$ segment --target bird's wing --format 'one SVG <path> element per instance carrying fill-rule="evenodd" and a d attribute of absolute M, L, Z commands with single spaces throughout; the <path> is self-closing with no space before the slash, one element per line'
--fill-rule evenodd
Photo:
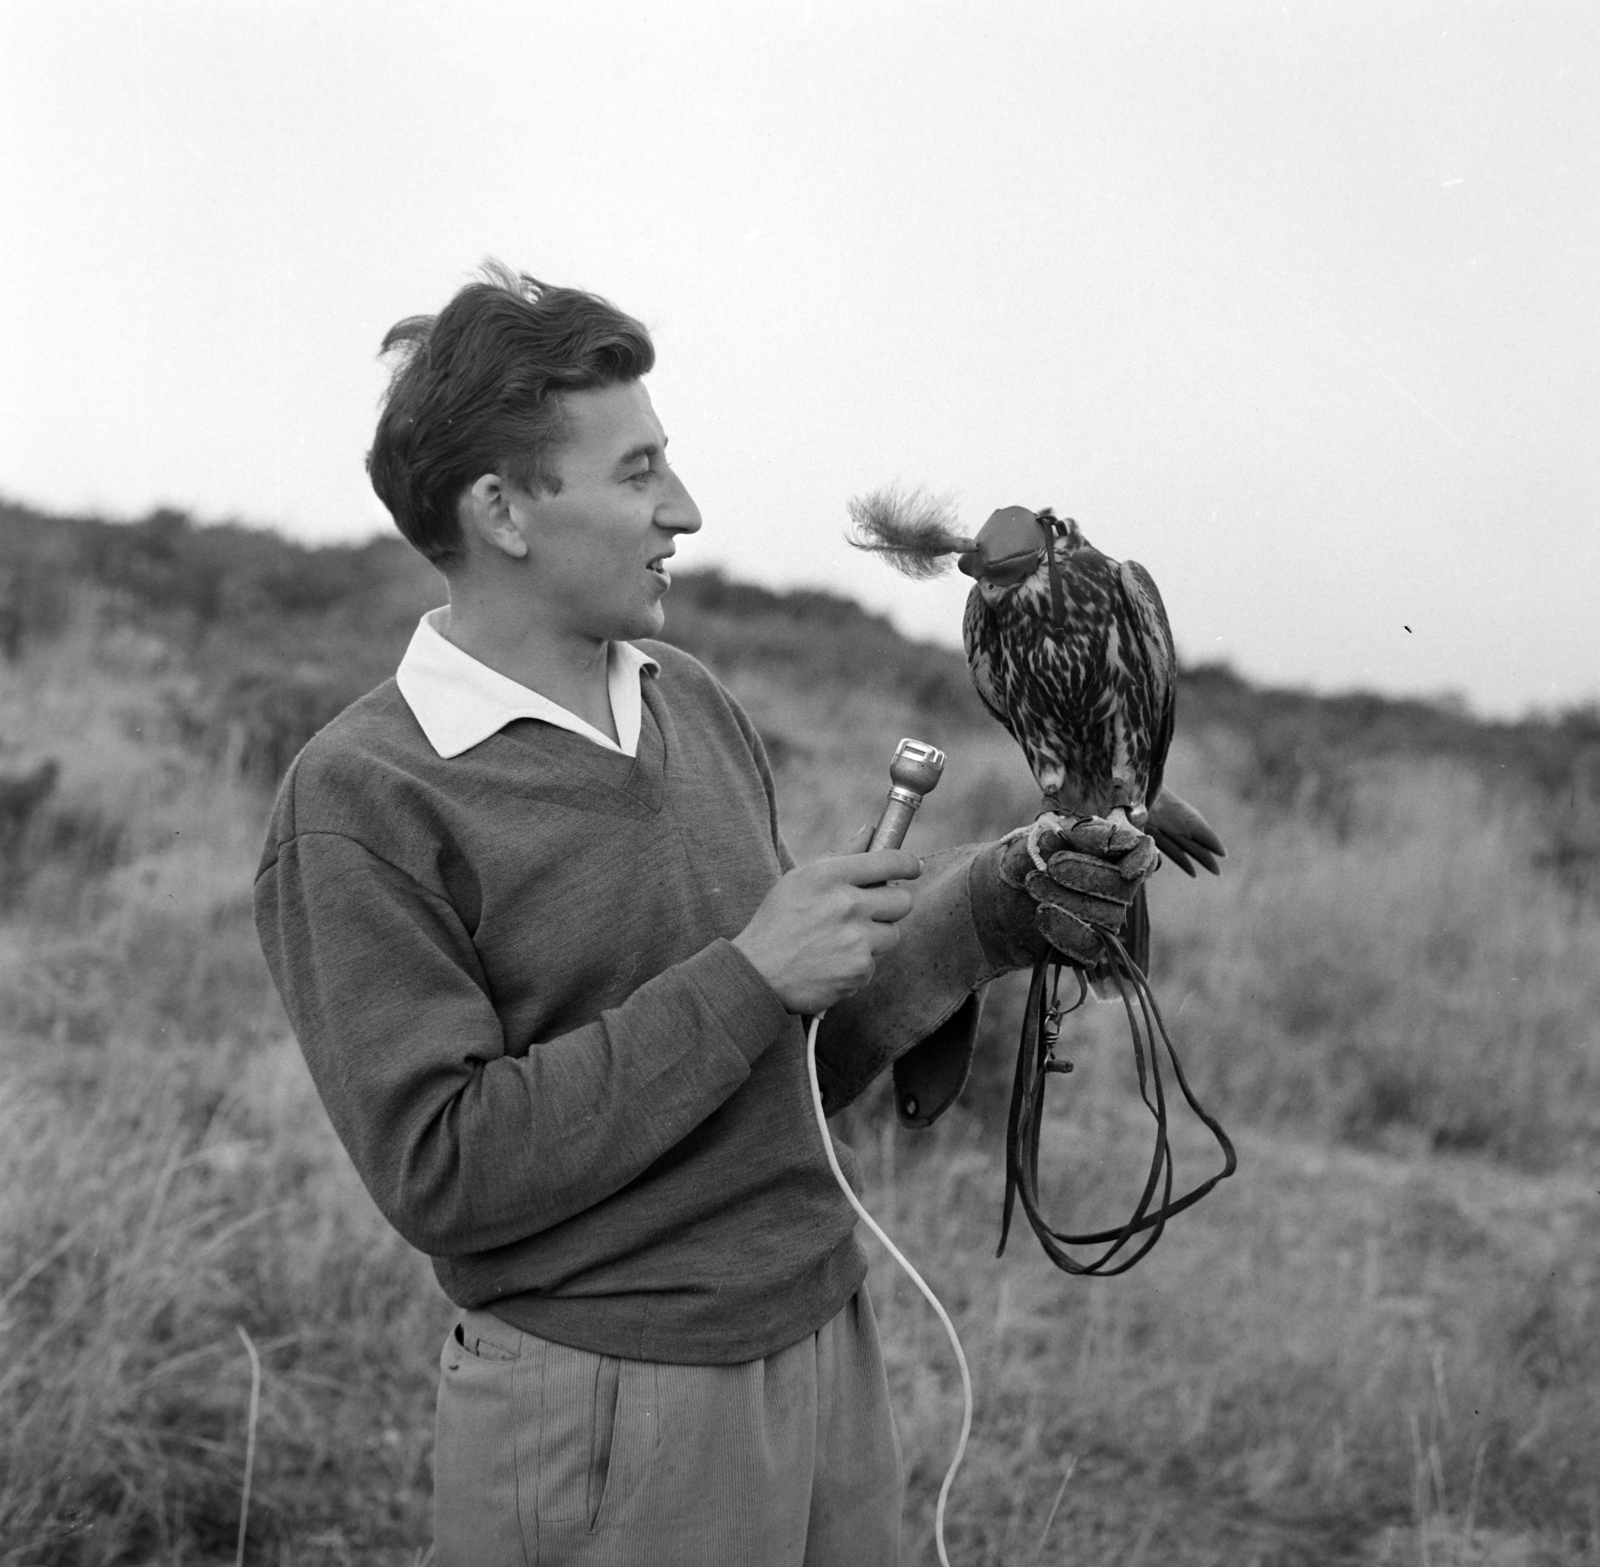
<path fill-rule="evenodd" d="M 1011 725 L 997 681 L 993 658 L 992 637 L 986 635 L 985 618 L 990 613 L 978 590 L 975 586 L 967 598 L 963 618 L 963 642 L 973 683 L 981 701 L 992 716 L 1009 729 Z"/>
<path fill-rule="evenodd" d="M 1222 841 L 1197 810 L 1165 786 L 1150 805 L 1146 827 L 1163 855 L 1191 877 L 1195 875 L 1193 860 L 1215 875 L 1221 873 L 1216 860 L 1227 855 Z"/>
<path fill-rule="evenodd" d="M 1136 561 L 1122 561 L 1118 575 L 1124 598 L 1144 642 L 1146 656 L 1155 679 L 1157 710 L 1150 740 L 1150 763 L 1146 800 L 1153 801 L 1161 792 L 1165 763 L 1174 732 L 1175 718 L 1177 661 L 1174 642 L 1161 594 L 1149 572 Z"/>

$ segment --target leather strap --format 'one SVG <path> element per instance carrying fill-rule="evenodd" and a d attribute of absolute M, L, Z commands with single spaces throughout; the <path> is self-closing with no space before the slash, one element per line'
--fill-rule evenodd
<path fill-rule="evenodd" d="M 1019 1048 L 1006 1139 L 1006 1184 L 998 1256 L 1004 1253 L 1017 1196 L 1046 1256 L 1065 1272 L 1087 1276 L 1112 1276 L 1127 1271 L 1146 1255 L 1160 1237 L 1169 1218 L 1196 1203 L 1238 1167 L 1235 1149 L 1220 1124 L 1196 1102 L 1146 979 L 1115 934 L 1099 930 L 1111 959 L 1109 968 L 1128 1018 L 1141 1097 L 1157 1123 L 1151 1162 L 1138 1203 L 1126 1223 L 1117 1228 L 1074 1234 L 1056 1230 L 1044 1219 L 1038 1200 L 1038 1173 L 1045 1092 L 1049 1076 L 1070 1074 L 1073 1064 L 1054 1055 L 1060 1020 L 1081 1005 L 1088 991 L 1084 979 L 1074 967 L 1080 995 L 1068 1008 L 1057 1005 L 1062 963 L 1046 957 L 1034 967 Z M 1185 1101 L 1214 1136 L 1224 1156 L 1224 1168 L 1188 1192 L 1173 1199 L 1174 1172 L 1164 1084 L 1156 1039 L 1160 1038 Z M 1063 1248 L 1067 1246 L 1102 1246 L 1106 1249 L 1088 1261 L 1078 1260 Z M 1125 1256 L 1119 1254 L 1140 1235 L 1145 1238 Z M 1160 1202 L 1151 1210 L 1159 1186 Z"/>
<path fill-rule="evenodd" d="M 1051 597 L 1052 623 L 1059 628 L 1065 624 L 1064 592 L 1054 547 L 1055 541 L 1065 533 L 1065 525 L 1049 511 L 1037 516 L 1045 531 L 1044 547 Z"/>

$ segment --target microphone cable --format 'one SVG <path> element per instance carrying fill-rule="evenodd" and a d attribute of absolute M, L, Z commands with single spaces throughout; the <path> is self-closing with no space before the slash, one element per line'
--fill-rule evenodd
<path fill-rule="evenodd" d="M 969 1441 L 974 1409 L 973 1389 L 969 1366 L 950 1315 L 925 1280 L 859 1200 L 842 1171 L 827 1123 L 816 1062 L 817 1035 L 823 1012 L 811 1018 L 807 1032 L 806 1057 L 813 1110 L 822 1145 L 835 1180 L 851 1206 L 933 1308 L 950 1341 L 960 1372 L 963 1394 L 963 1417 L 955 1453 L 940 1487 L 935 1514 L 935 1541 L 940 1567 L 950 1567 L 944 1539 L 944 1522 L 949 1494 Z M 867 849 L 898 848 L 921 800 L 938 783 L 946 757 L 936 747 L 902 738 L 890 767 L 892 786 L 884 811 Z"/>
<path fill-rule="evenodd" d="M 816 1040 L 822 1013 L 810 1021 L 807 1039 L 807 1062 L 813 1108 L 823 1147 L 836 1182 L 851 1206 L 933 1308 L 948 1337 L 959 1367 L 963 1393 L 963 1416 L 957 1447 L 939 1491 L 935 1519 L 935 1542 L 941 1567 L 950 1567 L 944 1540 L 944 1519 L 949 1493 L 967 1446 L 972 1423 L 974 1404 L 972 1382 L 969 1367 L 952 1319 L 931 1288 L 860 1201 L 849 1184 L 838 1161 L 824 1111 L 816 1063 Z"/>

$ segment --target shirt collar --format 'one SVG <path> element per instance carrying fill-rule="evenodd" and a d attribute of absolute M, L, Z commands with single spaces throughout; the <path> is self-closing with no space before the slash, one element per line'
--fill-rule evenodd
<path fill-rule="evenodd" d="M 636 757 L 642 718 L 641 671 L 659 674 L 659 663 L 629 643 L 614 641 L 609 644 L 607 685 L 618 742 L 558 704 L 482 663 L 446 639 L 450 608 L 444 605 L 422 616 L 396 674 L 398 688 L 439 757 L 452 758 L 483 742 L 515 719 L 530 718 L 573 732 L 610 751 Z"/>

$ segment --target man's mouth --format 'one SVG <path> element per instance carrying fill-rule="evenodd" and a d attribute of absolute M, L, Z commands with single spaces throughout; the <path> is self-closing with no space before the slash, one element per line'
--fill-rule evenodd
<path fill-rule="evenodd" d="M 657 575 L 665 582 L 670 584 L 670 571 L 667 564 L 669 556 L 663 555 L 647 561 L 647 570 Z"/>

